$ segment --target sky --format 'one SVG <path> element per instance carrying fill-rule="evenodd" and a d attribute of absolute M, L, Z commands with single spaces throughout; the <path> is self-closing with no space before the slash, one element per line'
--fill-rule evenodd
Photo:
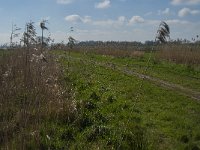
<path fill-rule="evenodd" d="M 176 39 L 178 38 L 190 40 L 200 34 L 200 0 L 0 0 L 0 44 L 8 43 L 12 27 L 12 23 L 23 29 L 19 31 L 21 36 L 25 28 L 25 24 L 31 20 L 35 23 L 37 35 L 41 37 L 41 30 L 39 26 L 39 22 L 44 19 L 47 19 L 49 23 L 45 25 L 49 28 L 49 31 L 45 31 L 46 37 L 50 33 L 55 42 L 62 42 L 66 43 L 69 36 L 73 36 L 78 41 L 98 40 L 107 41 L 139 41 L 143 42 L 147 40 L 154 40 L 156 35 L 157 30 L 161 21 L 165 21 L 170 27 L 171 32 L 170 35 L 171 39 Z M 74 28 L 73 32 L 70 31 L 70 27 Z M 18 41 L 18 37 L 13 40 Z"/>

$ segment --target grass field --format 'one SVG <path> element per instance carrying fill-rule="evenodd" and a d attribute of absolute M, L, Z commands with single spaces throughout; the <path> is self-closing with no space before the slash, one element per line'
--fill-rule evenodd
<path fill-rule="evenodd" d="M 118 57 L 107 56 L 97 55 L 93 54 L 83 55 L 79 53 L 75 53 L 74 56 L 83 58 L 87 60 L 94 60 L 94 61 L 114 66 L 118 66 L 121 67 L 140 73 L 144 73 L 144 69 L 148 66 L 148 68 L 145 72 L 148 75 L 162 80 L 171 82 L 172 83 L 181 85 L 195 90 L 200 91 L 200 66 L 198 65 L 190 66 L 182 64 L 178 64 L 170 62 L 164 61 L 160 61 L 155 59 L 154 54 L 147 53 L 143 56 L 138 58 L 137 57 L 133 59 L 132 57 L 122 57 L 124 58 Z M 147 62 L 150 54 L 151 56 L 151 60 L 149 64 Z"/>
<path fill-rule="evenodd" d="M 122 0 L 23 0 L 19 2 L 15 0 L 2 0 L 0 4 L 1 21 L 0 42 L 0 150 L 200 150 L 200 35 L 199 31 L 200 0 L 172 0 L 162 1 L 150 0 L 144 1 Z"/>
<path fill-rule="evenodd" d="M 186 65 L 173 63 L 165 61 L 156 60 L 153 52 L 151 59 L 148 63 L 150 53 L 146 53 L 139 57 L 119 57 L 100 55 L 89 53 L 71 52 L 70 58 L 64 51 L 54 51 L 50 53 L 55 57 L 48 56 L 48 58 L 56 58 L 54 61 L 50 59 L 52 62 L 37 64 L 30 64 L 33 69 L 30 73 L 35 79 L 43 81 L 38 86 L 39 89 L 45 89 L 46 93 L 38 93 L 41 97 L 37 98 L 37 91 L 31 90 L 25 91 L 35 95 L 37 99 L 31 97 L 28 93 L 27 97 L 32 104 L 35 100 L 42 99 L 38 109 L 36 105 L 31 106 L 20 94 L 16 98 L 14 94 L 6 105 L 2 102 L 1 113 L 2 129 L 0 133 L 2 148 L 5 148 L 7 144 L 9 148 L 40 149 L 53 149 L 57 150 L 66 149 L 129 149 L 144 150 L 148 149 L 153 150 L 158 149 L 164 150 L 168 149 L 189 150 L 198 150 L 200 147 L 200 102 L 198 98 L 200 89 L 200 69 L 198 65 L 190 67 Z M 60 92 L 55 91 L 50 81 L 48 88 L 45 87 L 46 83 L 46 79 L 54 72 L 53 78 L 58 78 L 58 81 L 52 80 L 52 82 L 62 88 Z M 44 71 L 44 76 L 34 76 L 38 65 L 45 66 L 48 71 Z M 25 127 L 18 119 L 22 108 L 27 113 L 23 114 L 27 119 Z M 12 115 L 8 117 L 8 114 L 3 110 L 12 110 Z M 60 65 L 61 70 L 54 68 L 56 62 Z M 3 142 L 2 136 L 7 138 L 7 143 Z M 17 89 L 9 93 L 11 94 L 18 92 Z M 9 138 L 7 137 L 9 132 L 13 132 Z M 5 52 L 1 57 L 8 56 Z M 22 101 L 24 100 L 23 104 L 19 103 L 18 100 Z M 4 133 L 5 126 L 8 131 Z M 18 82 L 22 78 L 16 78 Z M 198 96 L 193 97 L 195 92 Z M 14 116 L 15 112 L 19 115 Z M 4 125 L 9 122 L 8 126 Z M 11 73 L 15 67 L 11 69 Z M 60 76 L 56 77 L 57 73 Z M 22 87 L 21 92 L 24 92 Z M 10 127 L 10 130 L 6 127 Z"/>
<path fill-rule="evenodd" d="M 125 65 L 128 69 L 143 73 L 147 62 L 148 54 L 142 58 L 115 58 L 110 56 L 106 56 L 90 54 L 85 55 L 82 53 L 72 53 L 70 59 L 64 56 L 64 52 L 60 51 L 55 53 L 61 57 L 60 62 L 65 69 L 68 65 L 68 59 L 70 60 L 69 69 L 66 69 L 65 75 L 67 81 L 70 81 L 73 85 L 76 94 L 77 106 L 80 110 L 81 117 L 84 117 L 84 122 L 81 126 L 81 130 L 76 129 L 76 126 L 70 126 L 73 133 L 73 139 L 71 143 L 73 148 L 81 147 L 95 149 L 99 147 L 101 149 L 111 149 L 111 147 L 118 149 L 129 149 L 140 140 L 139 145 L 143 145 L 139 149 L 189 149 L 198 148 L 200 145 L 200 125 L 200 105 L 199 101 L 190 98 L 174 90 L 164 88 L 147 81 L 125 73 L 116 69 L 117 66 L 124 67 Z M 183 65 L 178 65 L 165 62 L 156 63 L 152 60 L 146 74 L 174 83 L 189 87 L 195 90 L 199 91 L 199 72 L 198 68 L 191 70 Z M 107 67 L 101 64 L 102 63 L 112 65 L 112 67 Z"/>

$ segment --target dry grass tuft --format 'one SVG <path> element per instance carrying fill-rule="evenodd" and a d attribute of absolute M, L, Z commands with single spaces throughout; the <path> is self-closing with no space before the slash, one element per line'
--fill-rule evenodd
<path fill-rule="evenodd" d="M 199 65 L 200 63 L 200 47 L 198 45 L 194 46 L 186 45 L 165 45 L 161 47 L 158 47 L 158 50 L 156 54 L 156 58 L 159 59 L 170 61 L 181 64 L 192 65 Z"/>
<path fill-rule="evenodd" d="M 87 53 L 92 53 L 101 55 L 105 55 L 117 57 L 143 57 L 145 52 L 145 51 L 140 50 L 136 47 L 128 48 L 130 49 L 124 48 L 124 47 L 120 49 L 120 48 L 113 46 L 83 46 L 81 47 L 76 47 L 72 50 L 75 51 L 82 52 L 86 54 Z"/>
<path fill-rule="evenodd" d="M 54 62 L 54 57 L 47 52 L 42 54 L 46 60 L 46 62 L 42 56 L 40 60 L 41 55 L 39 52 L 29 49 L 14 50 L 10 55 L 1 57 L 0 60 L 0 116 L 0 146 L 6 149 L 11 149 L 14 147 L 20 149 L 25 149 L 25 145 L 33 140 L 36 145 L 40 143 L 39 132 L 41 126 L 46 120 L 51 119 L 55 119 L 61 116 L 65 113 L 65 115 L 73 115 L 73 111 L 70 110 L 76 110 L 76 106 L 71 98 L 71 89 L 63 89 L 61 76 L 62 71 L 60 66 Z"/>

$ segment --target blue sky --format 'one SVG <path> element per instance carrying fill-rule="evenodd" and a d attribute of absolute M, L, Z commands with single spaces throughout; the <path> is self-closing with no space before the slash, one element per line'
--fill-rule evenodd
<path fill-rule="evenodd" d="M 200 35 L 200 0 L 1 0 L 0 3 L 0 44 L 9 42 L 9 37 L 10 35 L 12 22 L 22 29 L 22 33 L 26 22 L 34 21 L 37 29 L 38 37 L 41 33 L 39 26 L 39 22 L 43 19 L 48 19 L 50 24 L 47 24 L 50 30 L 52 38 L 54 38 L 57 43 L 62 41 L 67 42 L 67 37 L 71 35 L 79 41 L 90 40 L 100 40 L 107 41 L 105 40 L 128 41 L 140 41 L 153 40 L 155 37 L 157 29 L 161 20 L 166 21 L 169 25 L 171 29 L 171 39 L 182 38 L 186 38 L 190 40 L 197 35 Z M 74 32 L 70 33 L 70 27 L 74 26 Z M 45 32 L 46 36 L 49 33 Z"/>

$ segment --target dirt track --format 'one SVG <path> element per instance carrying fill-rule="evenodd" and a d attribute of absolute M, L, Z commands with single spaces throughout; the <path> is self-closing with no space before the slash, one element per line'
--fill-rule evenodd
<path fill-rule="evenodd" d="M 126 67 L 120 67 L 115 64 L 109 63 L 102 63 L 92 60 L 83 60 L 79 58 L 74 58 L 80 60 L 84 62 L 85 61 L 90 63 L 93 64 L 105 67 L 110 69 L 117 70 L 127 75 L 131 75 L 135 76 L 144 80 L 147 80 L 156 85 L 159 86 L 175 91 L 181 94 L 189 97 L 200 102 L 200 92 L 194 90 L 186 87 L 184 87 L 180 85 L 168 82 L 160 79 L 143 74 L 130 70 Z M 72 59 L 74 59 L 73 57 Z"/>
<path fill-rule="evenodd" d="M 200 92 L 195 91 L 195 90 L 184 87 L 180 85 L 168 82 L 157 78 L 153 77 L 147 75 L 132 71 L 125 67 L 120 67 L 113 65 L 106 65 L 104 64 L 103 66 L 111 68 L 116 69 L 128 75 L 133 75 L 139 77 L 139 78 L 147 80 L 159 86 L 169 89 L 176 91 L 193 99 L 198 100 L 200 101 Z"/>

